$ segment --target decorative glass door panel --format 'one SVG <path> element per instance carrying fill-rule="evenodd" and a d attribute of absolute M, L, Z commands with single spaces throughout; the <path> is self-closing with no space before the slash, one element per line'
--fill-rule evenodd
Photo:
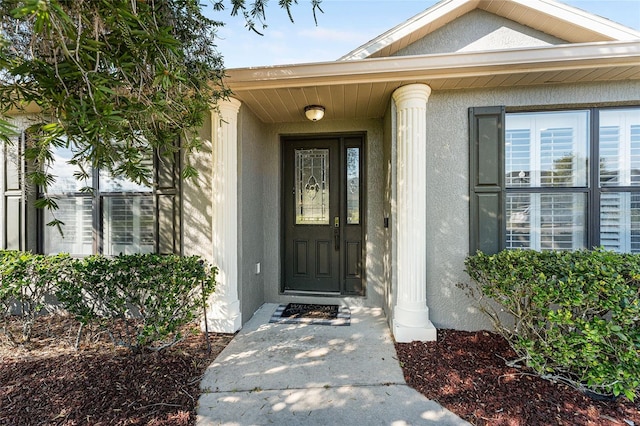
<path fill-rule="evenodd" d="M 296 225 L 313 225 L 322 224 L 326 225 L 330 223 L 329 212 L 329 149 L 295 149 L 295 193 Z"/>
<path fill-rule="evenodd" d="M 346 171 L 346 193 L 347 215 L 347 224 L 360 224 L 360 148 L 356 147 L 350 147 L 346 149 L 347 156 Z"/>
<path fill-rule="evenodd" d="M 283 142 L 283 291 L 325 294 L 363 294 L 362 279 L 362 220 L 360 216 L 362 199 L 361 170 L 362 135 L 357 137 L 301 138 L 285 138 Z"/>

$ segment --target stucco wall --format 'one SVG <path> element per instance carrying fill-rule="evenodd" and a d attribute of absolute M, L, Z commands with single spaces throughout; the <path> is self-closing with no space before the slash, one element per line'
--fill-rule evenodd
<path fill-rule="evenodd" d="M 191 163 L 199 172 L 197 177 L 182 183 L 182 203 L 183 207 L 182 222 L 183 233 L 182 238 L 183 254 L 188 255 L 199 255 L 211 262 L 213 254 L 212 249 L 212 178 L 212 167 L 211 118 L 207 117 L 199 133 L 203 142 L 201 151 L 189 155 Z"/>
<path fill-rule="evenodd" d="M 263 269 L 264 229 L 263 219 L 265 215 L 264 206 L 264 169 L 267 165 L 264 161 L 264 152 L 268 149 L 263 140 L 265 132 L 264 126 L 246 106 L 242 106 L 239 115 L 239 131 L 238 135 L 239 143 L 238 162 L 239 210 L 239 255 L 238 263 L 239 273 L 239 297 L 243 321 L 247 321 L 264 301 L 264 272 L 256 273 L 256 264 L 260 262 L 260 268 Z"/>
<path fill-rule="evenodd" d="M 394 191 L 395 183 L 395 157 L 394 153 L 395 147 L 395 136 L 394 132 L 395 124 L 395 110 L 392 102 L 390 102 L 383 118 L 383 160 L 384 186 L 382 189 L 384 193 L 384 199 L 383 216 L 390 221 L 393 219 L 395 212 L 395 195 Z M 394 286 L 390 283 L 395 282 L 393 274 L 395 270 L 394 265 L 395 257 L 393 249 L 393 231 L 395 228 L 389 221 L 389 226 L 383 229 L 384 244 L 383 279 L 386 284 L 385 289 L 384 308 L 388 318 L 392 318 L 392 309 L 395 302 L 393 290 Z"/>
<path fill-rule="evenodd" d="M 395 56 L 476 51 L 525 47 L 546 46 L 566 43 L 566 41 L 538 31 L 496 15 L 480 10 L 475 10 L 466 14 L 442 28 L 396 52 Z"/>
<path fill-rule="evenodd" d="M 427 269 L 427 303 L 430 309 L 430 318 L 436 327 L 472 330 L 490 327 L 489 323 L 474 307 L 473 301 L 466 297 L 455 284 L 469 280 L 464 271 L 463 262 L 468 253 L 469 239 L 468 231 L 469 227 L 468 132 L 468 108 L 474 106 L 489 106 L 504 105 L 508 108 L 525 109 L 544 107 L 549 108 L 563 106 L 568 107 L 616 105 L 634 103 L 639 105 L 640 81 L 631 82 L 605 83 L 579 85 L 559 85 L 467 91 L 454 91 L 432 92 L 427 105 Z"/>
<path fill-rule="evenodd" d="M 371 120 L 337 121 L 324 120 L 315 123 L 307 122 L 269 125 L 264 139 L 265 149 L 262 153 L 264 202 L 263 206 L 264 242 L 264 273 L 265 301 L 282 303 L 294 301 L 300 301 L 312 303 L 336 303 L 336 298 L 327 298 L 280 295 L 281 260 L 280 256 L 281 220 L 281 136 L 302 135 L 330 133 L 366 132 L 365 145 L 367 168 L 367 204 L 366 208 L 367 220 L 365 230 L 366 258 L 366 296 L 344 298 L 352 306 L 383 306 L 385 290 L 383 261 L 384 251 L 383 208 L 384 185 L 382 135 L 383 128 L 381 120 Z"/>

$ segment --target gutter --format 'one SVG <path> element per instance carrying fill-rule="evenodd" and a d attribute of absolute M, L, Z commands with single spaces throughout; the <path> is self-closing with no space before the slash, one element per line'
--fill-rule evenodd
<path fill-rule="evenodd" d="M 264 67 L 231 69 L 227 70 L 226 84 L 234 91 L 348 84 L 405 81 L 418 79 L 422 81 L 447 78 L 478 77 L 482 76 L 552 71 L 559 71 L 621 67 L 638 67 L 640 72 L 640 40 L 632 41 L 587 43 L 488 51 L 389 57 L 346 61 L 338 61 Z"/>

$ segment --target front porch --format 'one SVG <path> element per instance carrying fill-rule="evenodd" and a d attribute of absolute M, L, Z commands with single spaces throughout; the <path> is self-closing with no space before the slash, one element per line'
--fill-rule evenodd
<path fill-rule="evenodd" d="M 239 101 L 235 99 L 224 102 L 212 116 L 211 138 L 213 151 L 211 228 L 213 237 L 213 261 L 220 269 L 217 291 L 209 315 L 209 329 L 222 332 L 236 332 L 263 302 L 344 303 L 352 307 L 383 308 L 392 323 L 394 336 L 398 341 L 435 340 L 435 327 L 430 323 L 426 297 L 426 159 L 427 153 L 426 130 L 426 106 L 430 92 L 429 86 L 415 83 L 396 90 L 383 119 L 324 120 L 319 122 L 264 123 Z M 364 193 L 361 201 L 363 234 L 362 245 L 362 295 L 328 294 L 321 291 L 291 292 L 282 287 L 285 263 L 283 256 L 283 172 L 285 165 L 282 147 L 291 138 L 341 136 L 355 133 L 363 135 Z"/>

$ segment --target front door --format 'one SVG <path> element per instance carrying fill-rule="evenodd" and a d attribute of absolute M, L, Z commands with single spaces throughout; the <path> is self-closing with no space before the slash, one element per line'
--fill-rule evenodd
<path fill-rule="evenodd" d="M 286 292 L 310 292 L 330 294 L 364 294 L 362 275 L 363 267 L 362 223 L 363 187 L 363 136 L 355 136 L 311 138 L 283 138 L 283 217 L 284 243 L 283 270 L 284 284 L 282 289 Z"/>

